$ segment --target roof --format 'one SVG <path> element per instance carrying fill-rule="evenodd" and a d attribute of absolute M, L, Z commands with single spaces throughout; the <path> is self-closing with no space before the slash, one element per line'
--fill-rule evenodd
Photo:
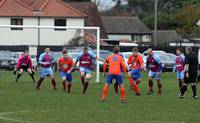
<path fill-rule="evenodd" d="M 85 26 L 93 26 L 100 27 L 100 37 L 103 38 L 107 38 L 107 34 L 104 27 L 101 17 L 101 16 L 95 3 L 93 2 L 69 2 L 68 4 L 73 7 L 86 14 L 87 16 L 87 18 L 85 18 Z"/>
<path fill-rule="evenodd" d="M 151 32 L 143 23 L 138 17 L 124 17 L 120 16 L 116 17 L 109 16 L 105 16 L 103 17 L 102 18 L 103 22 L 105 29 L 106 27 L 106 32 L 112 34 L 151 34 Z"/>
<path fill-rule="evenodd" d="M 157 41 L 160 42 L 169 42 L 178 41 L 182 39 L 180 35 L 175 31 L 177 30 L 158 30 L 157 33 Z"/>
<path fill-rule="evenodd" d="M 35 16 L 50 17 L 79 17 L 81 18 L 86 17 L 86 14 L 72 7 L 66 3 L 65 3 L 60 0 L 0 0 L 0 16 L 24 16 L 31 17 Z M 39 12 L 40 14 L 37 13 Z"/>

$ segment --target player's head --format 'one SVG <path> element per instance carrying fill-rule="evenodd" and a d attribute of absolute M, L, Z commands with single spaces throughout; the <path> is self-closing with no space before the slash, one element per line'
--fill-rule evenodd
<path fill-rule="evenodd" d="M 147 51 L 148 56 L 149 55 L 153 55 L 153 52 L 152 48 L 148 48 Z"/>
<path fill-rule="evenodd" d="M 45 48 L 45 52 L 48 53 L 49 53 L 50 49 L 51 48 Z"/>
<path fill-rule="evenodd" d="M 118 54 L 120 49 L 119 46 L 115 46 L 113 49 L 113 53 L 116 54 Z"/>
<path fill-rule="evenodd" d="M 132 50 L 134 56 L 137 56 L 138 54 L 138 48 L 136 47 L 135 46 Z"/>
<path fill-rule="evenodd" d="M 63 52 L 63 58 L 67 58 L 67 49 L 63 49 L 62 54 Z"/>
<path fill-rule="evenodd" d="M 186 53 L 188 54 L 192 52 L 192 48 L 188 46 L 187 48 L 186 46 Z"/>
<path fill-rule="evenodd" d="M 182 52 L 181 48 L 177 48 L 176 53 L 178 55 L 180 55 Z"/>
<path fill-rule="evenodd" d="M 84 47 L 82 48 L 84 49 L 82 49 L 84 53 L 87 53 L 88 51 L 88 47 L 86 46 Z"/>
<path fill-rule="evenodd" d="M 23 53 L 24 56 L 27 57 L 28 57 L 29 53 L 28 50 L 25 50 Z"/>

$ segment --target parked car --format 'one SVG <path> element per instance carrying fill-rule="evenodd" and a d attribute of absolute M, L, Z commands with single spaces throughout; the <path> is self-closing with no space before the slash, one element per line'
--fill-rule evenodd
<path fill-rule="evenodd" d="M 173 56 L 171 55 L 173 54 L 166 53 L 165 54 L 161 54 L 159 55 L 161 60 L 163 71 L 164 72 L 172 72 L 174 68 L 175 62 L 175 60 Z"/>
<path fill-rule="evenodd" d="M 100 58 L 105 60 L 105 59 L 111 54 L 113 53 L 107 50 L 100 50 Z M 103 66 L 104 62 L 103 61 L 99 61 L 100 69 L 101 72 L 103 72 Z M 97 50 L 93 50 L 94 53 L 97 54 Z M 96 65 L 96 62 L 95 63 Z"/>
<path fill-rule="evenodd" d="M 9 51 L 0 51 L 0 68 L 10 70 L 14 70 L 16 63 L 17 63 L 13 57 L 13 53 Z"/>

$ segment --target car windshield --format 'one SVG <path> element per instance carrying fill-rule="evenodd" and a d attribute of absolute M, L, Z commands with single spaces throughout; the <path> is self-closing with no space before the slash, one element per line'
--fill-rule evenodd
<path fill-rule="evenodd" d="M 106 58 L 111 54 L 113 53 L 109 51 L 100 51 L 100 58 L 106 59 L 104 58 Z M 94 54 L 97 54 L 97 51 L 96 50 L 92 52 L 96 53 Z"/>
<path fill-rule="evenodd" d="M 125 57 L 125 58 L 129 58 L 131 54 L 132 53 L 124 53 Z"/>
<path fill-rule="evenodd" d="M 71 59 L 76 59 L 78 57 L 79 53 L 80 52 L 72 52 L 67 54 L 73 58 Z"/>
<path fill-rule="evenodd" d="M 11 59 L 12 57 L 12 53 L 8 52 L 0 52 L 0 59 Z"/>
<path fill-rule="evenodd" d="M 160 55 L 161 62 L 162 61 L 172 61 L 170 57 L 167 55 Z"/>
<path fill-rule="evenodd" d="M 62 52 L 53 52 L 53 56 L 54 60 L 58 60 L 62 55 Z"/>

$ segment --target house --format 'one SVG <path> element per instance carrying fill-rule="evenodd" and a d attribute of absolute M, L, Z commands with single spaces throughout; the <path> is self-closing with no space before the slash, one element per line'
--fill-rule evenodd
<path fill-rule="evenodd" d="M 175 31 L 177 30 L 158 30 L 157 33 L 157 42 L 159 46 L 166 46 L 167 45 L 171 42 L 180 42 L 182 39 L 180 35 Z M 153 29 L 152 32 L 153 34 Z M 153 40 L 153 37 L 152 38 Z"/>
<path fill-rule="evenodd" d="M 3 25 L 24 25 L 47 26 L 75 26 L 84 27 L 85 22 L 85 18 L 87 18 L 86 14 L 73 7 L 68 4 L 63 2 L 60 0 L 0 0 L 0 24 Z M 72 38 L 73 38 L 75 34 L 76 36 L 77 30 L 64 29 L 37 29 L 17 28 L 0 28 L 0 30 L 1 40 L 0 45 L 30 45 L 34 46 L 43 45 L 53 45 L 51 46 L 60 45 L 64 45 Z"/>
<path fill-rule="evenodd" d="M 96 27 L 100 27 L 100 38 L 103 39 L 107 38 L 107 34 L 104 27 L 101 16 L 98 10 L 97 6 L 95 2 L 69 2 L 68 4 L 73 7 L 87 15 L 87 17 L 85 19 L 85 26 L 89 27 L 91 26 Z"/>
<path fill-rule="evenodd" d="M 113 40 L 126 40 L 131 41 L 135 43 L 142 44 L 150 44 L 152 40 L 151 39 L 152 33 L 142 22 L 138 17 L 130 17 L 120 16 L 116 17 L 108 16 L 103 16 L 102 18 L 104 26 L 106 30 L 108 37 L 108 39 Z"/>

